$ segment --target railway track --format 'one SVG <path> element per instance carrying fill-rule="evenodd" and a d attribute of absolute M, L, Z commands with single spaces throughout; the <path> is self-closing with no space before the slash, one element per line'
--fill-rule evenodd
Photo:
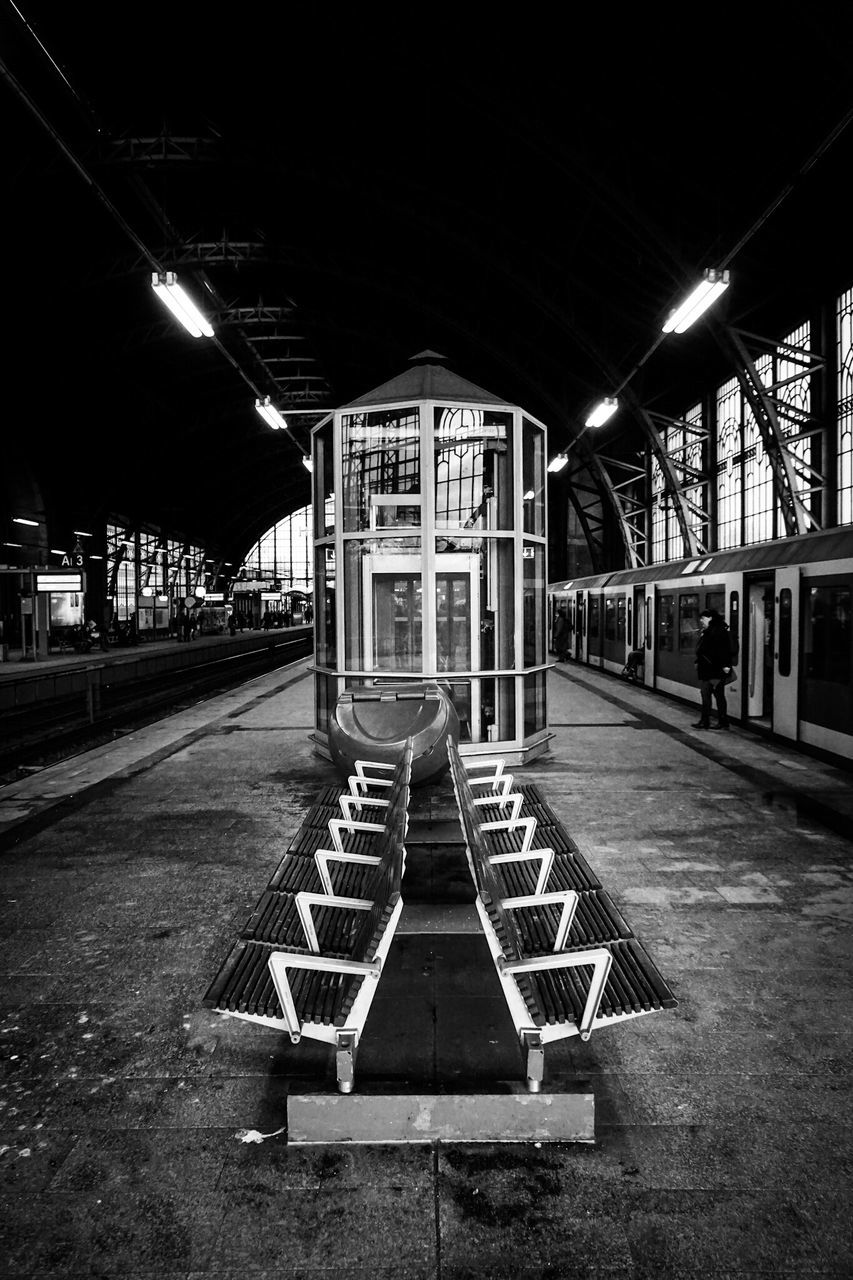
<path fill-rule="evenodd" d="M 265 647 L 241 653 L 222 652 L 192 667 L 158 671 L 153 674 L 122 681 L 115 678 L 115 670 L 107 663 L 98 671 L 98 682 L 88 682 L 85 690 L 44 701 L 35 701 L 0 711 L 0 786 L 115 738 L 256 676 L 306 656 L 313 650 L 313 635 L 308 632 L 287 638 L 277 639 Z"/>

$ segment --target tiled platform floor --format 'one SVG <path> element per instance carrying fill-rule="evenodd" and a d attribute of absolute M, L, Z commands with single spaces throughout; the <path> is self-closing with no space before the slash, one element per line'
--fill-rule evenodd
<path fill-rule="evenodd" d="M 284 1129 L 288 1090 L 324 1087 L 326 1062 L 296 1062 L 280 1036 L 211 1015 L 199 999 L 308 805 L 332 769 L 310 751 L 310 683 L 302 667 L 275 674 L 0 792 L 0 1277 L 294 1277 L 495 1278 L 847 1276 L 851 1268 L 851 845 L 847 835 L 852 778 L 743 732 L 705 736 L 688 728 L 696 712 L 589 671 L 563 667 L 549 676 L 552 748 L 523 775 L 539 782 L 677 993 L 680 1008 L 603 1032 L 555 1057 L 549 1084 L 589 1080 L 596 1096 L 596 1144 L 291 1145 Z M 366 1090 L 388 1073 L 492 1086 L 515 1069 L 487 972 L 473 964 L 464 901 L 413 911 L 413 932 L 398 937 L 397 975 L 369 1022 L 358 1065 Z M 430 990 L 454 996 L 453 1022 L 430 1034 Z M 420 966 L 409 988 L 403 981 L 410 960 Z"/>

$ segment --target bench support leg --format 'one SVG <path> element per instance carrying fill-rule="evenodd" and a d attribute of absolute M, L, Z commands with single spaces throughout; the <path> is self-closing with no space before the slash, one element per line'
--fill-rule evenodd
<path fill-rule="evenodd" d="M 522 1049 L 525 1055 L 526 1063 L 526 1080 L 528 1092 L 537 1093 L 541 1091 L 544 1075 L 544 1047 L 540 1033 L 532 1031 L 522 1031 L 520 1034 Z"/>
<path fill-rule="evenodd" d="M 357 1045 L 357 1034 L 352 1031 L 343 1031 L 338 1033 L 336 1040 L 336 1063 L 337 1085 L 339 1092 L 347 1095 L 353 1091 L 355 1076 L 355 1060 Z"/>

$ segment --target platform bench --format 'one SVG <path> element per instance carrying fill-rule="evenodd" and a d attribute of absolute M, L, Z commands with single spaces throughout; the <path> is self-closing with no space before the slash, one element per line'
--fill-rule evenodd
<path fill-rule="evenodd" d="M 497 855 L 491 842 L 493 823 L 480 823 L 481 809 L 455 742 L 448 738 L 448 756 L 469 865 L 477 893 L 477 910 L 525 1059 L 528 1091 L 539 1092 L 544 1078 L 545 1044 L 574 1035 L 588 1041 L 593 1030 L 678 1004 L 659 971 L 605 891 L 597 884 L 584 888 L 568 884 L 565 874 L 554 888 L 554 869 L 571 865 L 572 857 L 536 844 L 536 829 L 525 828 L 526 835 L 518 849 Z"/>
<path fill-rule="evenodd" d="M 336 805 L 314 802 L 270 879 L 268 889 L 294 892 L 309 891 L 330 893 L 334 892 L 347 893 L 354 889 L 360 874 L 358 869 L 378 865 L 389 830 L 393 830 L 404 844 L 407 830 L 413 746 L 409 741 L 395 766 L 359 760 L 346 793 L 329 788 L 322 795 L 323 800 L 330 795 L 336 796 Z"/>
<path fill-rule="evenodd" d="M 384 964 L 402 912 L 401 885 L 405 867 L 405 842 L 412 749 L 408 742 L 399 766 L 400 783 L 394 802 L 386 809 L 387 821 L 375 836 L 371 854 L 357 856 L 336 850 L 319 850 L 328 860 L 296 859 L 320 879 L 319 889 L 281 889 L 270 883 L 204 996 L 203 1004 L 222 1013 L 286 1032 L 295 1045 L 304 1037 L 335 1046 L 338 1091 L 350 1094 L 354 1086 L 356 1052 Z M 336 862 L 341 873 L 332 892 L 328 861 Z"/>
<path fill-rule="evenodd" d="M 331 819 L 350 819 L 355 815 L 365 821 L 379 821 L 382 817 L 382 811 L 392 805 L 407 773 L 406 787 L 410 785 L 411 765 L 405 766 L 405 750 L 396 764 L 361 759 L 354 762 L 355 773 L 349 776 L 345 788 L 337 784 L 330 784 L 321 791 L 312 804 L 301 825 L 300 830 L 326 826 Z"/>

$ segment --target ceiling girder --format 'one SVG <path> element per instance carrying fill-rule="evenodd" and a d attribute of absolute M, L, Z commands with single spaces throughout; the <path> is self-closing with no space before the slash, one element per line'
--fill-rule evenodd
<path fill-rule="evenodd" d="M 153 164 L 190 163 L 210 162 L 221 159 L 222 148 L 220 140 L 214 137 L 173 136 L 165 133 L 155 137 L 121 137 L 101 138 L 99 144 L 99 160 L 104 163 L 113 164 L 141 165 L 150 168 Z"/>

